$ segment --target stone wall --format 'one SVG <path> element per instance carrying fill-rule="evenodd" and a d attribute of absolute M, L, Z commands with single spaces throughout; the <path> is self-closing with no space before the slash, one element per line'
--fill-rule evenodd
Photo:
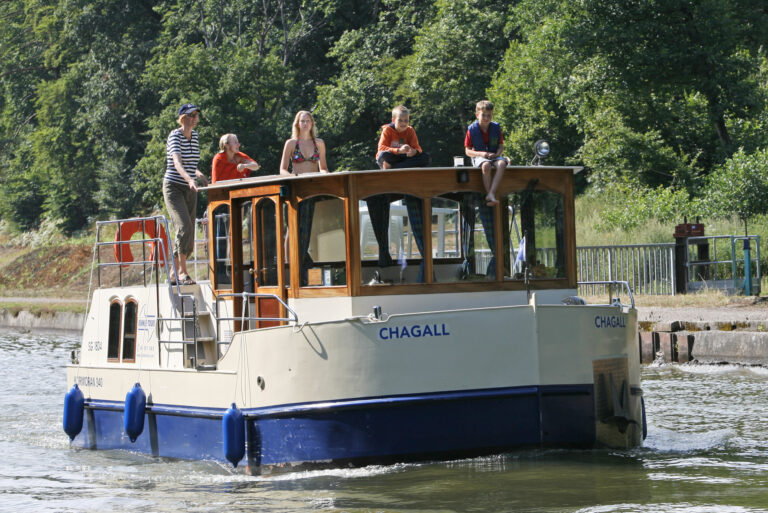
<path fill-rule="evenodd" d="M 721 364 L 725 363 L 768 366 L 768 332 L 764 322 L 689 322 L 675 321 L 659 323 L 639 332 L 640 363 L 650 363 L 654 361 L 686 363 L 692 361 L 709 364 Z"/>
<path fill-rule="evenodd" d="M 85 318 L 85 314 L 81 313 L 48 311 L 37 313 L 31 313 L 25 310 L 17 311 L 13 311 L 5 309 L 0 309 L 0 327 L 27 330 L 48 330 L 55 329 L 60 330 L 81 331 L 83 327 Z"/>

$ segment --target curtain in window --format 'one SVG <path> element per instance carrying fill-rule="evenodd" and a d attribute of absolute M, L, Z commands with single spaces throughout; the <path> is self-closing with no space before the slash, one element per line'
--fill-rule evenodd
<path fill-rule="evenodd" d="M 379 253 L 378 266 L 383 267 L 394 265 L 393 261 L 390 254 L 389 245 L 390 203 L 391 199 L 390 195 L 379 195 L 365 200 L 367 204 L 370 221 L 378 246 Z"/>
<path fill-rule="evenodd" d="M 424 271 L 425 267 L 424 260 L 424 231 L 423 204 L 422 200 L 418 198 L 410 196 L 404 196 L 405 201 L 412 233 L 418 249 L 422 257 L 418 278 L 419 283 L 424 283 Z"/>
<path fill-rule="evenodd" d="M 460 204 L 462 219 L 462 227 L 461 240 L 462 248 L 465 258 L 462 267 L 462 275 L 465 280 L 471 273 L 474 266 L 475 257 L 474 246 L 474 228 L 476 220 L 476 213 L 479 215 L 485 236 L 492 255 L 486 270 L 486 275 L 493 279 L 495 275 L 495 246 L 494 225 L 493 208 L 487 205 L 483 196 L 478 193 L 469 193 L 462 196 Z"/>
<path fill-rule="evenodd" d="M 309 254 L 309 246 L 315 207 L 316 202 L 316 198 L 310 198 L 302 201 L 299 205 L 298 219 L 299 229 L 299 257 L 301 264 L 301 285 L 304 286 L 308 284 L 308 270 L 314 263 Z"/>

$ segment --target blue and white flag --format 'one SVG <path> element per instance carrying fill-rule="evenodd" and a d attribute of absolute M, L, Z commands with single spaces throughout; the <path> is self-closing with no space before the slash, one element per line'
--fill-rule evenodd
<path fill-rule="evenodd" d="M 400 283 L 404 283 L 404 273 L 407 266 L 407 260 L 404 252 L 404 248 L 400 247 L 400 252 L 398 258 L 398 262 L 400 266 Z"/>
<path fill-rule="evenodd" d="M 518 247 L 515 262 L 513 268 L 517 269 L 519 263 L 522 268 L 522 263 L 526 260 L 525 250 L 525 235 L 521 240 Z"/>

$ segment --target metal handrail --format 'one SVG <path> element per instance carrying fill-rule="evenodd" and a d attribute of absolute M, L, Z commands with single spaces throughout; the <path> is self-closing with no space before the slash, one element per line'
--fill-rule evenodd
<path fill-rule="evenodd" d="M 242 293 L 226 293 L 218 294 L 216 298 L 216 311 L 215 316 L 217 320 L 238 320 L 242 322 L 249 321 L 275 321 L 299 323 L 298 316 L 280 297 L 274 294 L 264 293 L 250 293 L 244 292 Z M 218 312 L 219 301 L 223 298 L 230 298 L 236 298 L 247 299 L 260 297 L 265 298 L 271 298 L 277 300 L 286 310 L 293 317 L 279 317 L 275 318 L 269 317 L 255 317 L 242 315 L 238 317 L 219 317 Z"/>
<path fill-rule="evenodd" d="M 635 307 L 635 302 L 633 293 L 628 281 L 606 280 L 604 281 L 579 281 L 576 285 L 608 285 L 609 299 L 609 304 L 613 305 L 618 303 L 618 305 L 623 306 L 620 302 L 618 297 L 612 299 L 612 286 L 618 285 L 622 285 L 626 289 L 631 301 L 631 308 L 634 309 Z"/>
<path fill-rule="evenodd" d="M 187 267 L 192 266 L 194 270 L 194 278 L 197 279 L 199 275 L 198 268 L 199 265 L 204 265 L 207 267 L 209 260 L 207 255 L 208 249 L 208 234 L 207 225 L 208 221 L 207 217 L 195 218 L 195 237 L 202 225 L 203 239 L 194 238 L 192 258 L 187 258 Z M 205 249 L 206 257 L 203 259 L 198 258 L 198 245 L 202 243 Z"/>
<path fill-rule="evenodd" d="M 257 322 L 262 321 L 293 322 L 295 325 L 299 323 L 298 316 L 280 297 L 274 294 L 260 293 L 250 293 L 245 292 L 241 293 L 226 293 L 218 294 L 215 300 L 215 311 L 214 315 L 216 322 L 216 346 L 229 345 L 231 341 L 224 341 L 219 339 L 221 331 L 220 321 L 239 321 L 243 323 L 255 321 Z M 292 317 L 281 317 L 277 318 L 271 317 L 261 317 L 245 316 L 245 306 L 249 299 L 258 297 L 273 298 L 281 304 Z M 238 317 L 219 317 L 219 302 L 225 298 L 238 298 L 238 297 L 245 300 L 242 307 L 242 314 Z"/>
<path fill-rule="evenodd" d="M 170 253 L 170 248 L 165 247 L 165 240 L 161 237 L 148 238 L 131 240 L 109 241 L 102 241 L 99 239 L 102 226 L 117 224 L 119 229 L 120 223 L 135 221 L 142 223 L 142 233 L 146 235 L 146 227 L 147 223 L 153 223 L 164 229 L 166 234 L 170 233 L 167 219 L 163 216 L 150 216 L 148 217 L 137 217 L 133 218 L 101 221 L 97 221 L 96 226 L 96 236 L 95 247 L 110 246 L 118 246 L 136 244 L 142 244 L 142 249 L 147 242 L 158 244 L 159 251 L 155 251 L 155 259 L 151 261 L 144 259 L 131 262 L 108 262 L 102 263 L 97 260 L 97 268 L 119 265 L 119 266 L 144 265 L 151 263 L 159 267 L 160 258 L 160 254 L 162 254 L 166 263 L 166 276 L 169 278 L 170 267 L 173 266 L 174 275 L 177 271 L 173 257 Z M 99 274 L 99 285 L 100 283 L 100 272 Z"/>

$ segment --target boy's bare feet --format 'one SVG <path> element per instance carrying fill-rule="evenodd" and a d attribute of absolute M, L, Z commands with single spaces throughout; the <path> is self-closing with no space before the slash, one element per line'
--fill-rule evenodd
<path fill-rule="evenodd" d="M 498 204 L 499 202 L 493 195 L 489 193 L 485 198 L 488 206 L 492 206 Z"/>

